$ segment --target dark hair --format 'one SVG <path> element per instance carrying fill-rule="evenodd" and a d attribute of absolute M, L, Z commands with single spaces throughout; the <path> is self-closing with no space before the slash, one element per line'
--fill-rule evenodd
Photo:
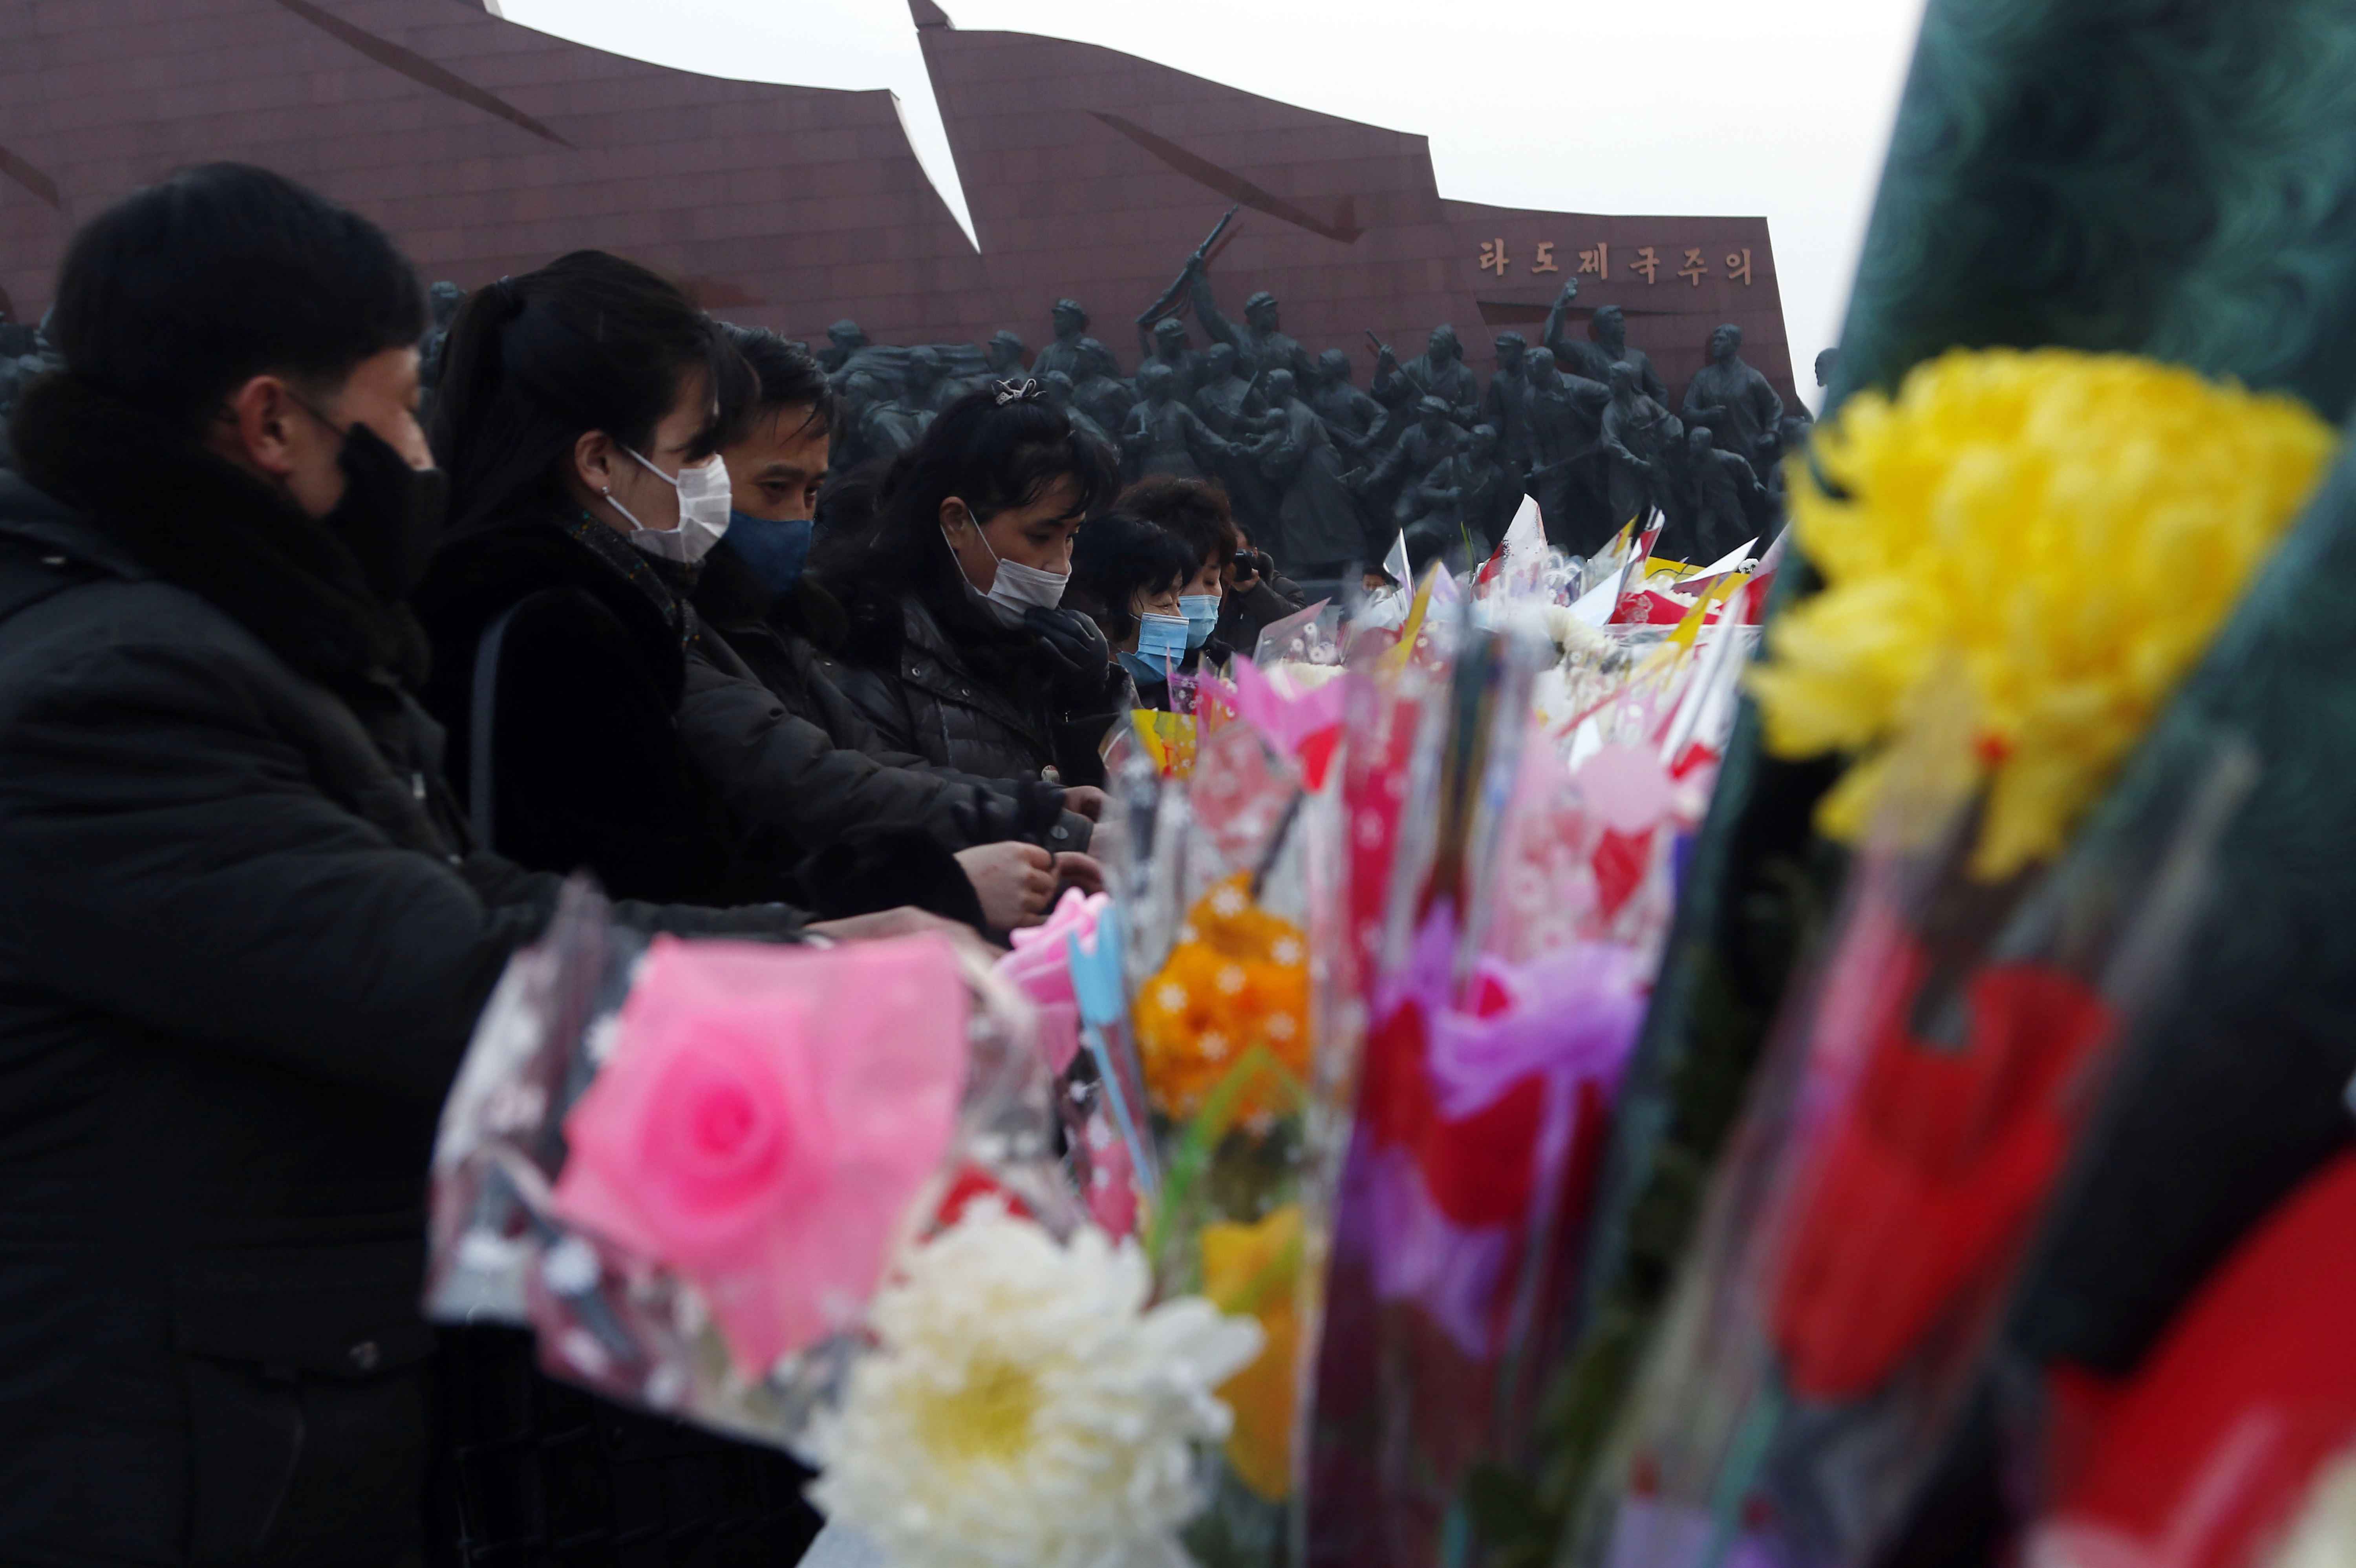
<path fill-rule="evenodd" d="M 184 169 L 115 203 L 75 234 L 60 269 L 57 302 L 46 328 L 77 378 L 173 422 L 199 430 L 234 389 L 257 374 L 280 373 L 320 397 L 337 390 L 358 365 L 380 353 L 417 344 L 429 320 L 419 278 L 388 236 L 369 220 L 272 171 L 231 162 Z"/>
<path fill-rule="evenodd" d="M 946 604 L 962 580 L 941 530 L 939 508 L 951 496 L 962 499 L 979 522 L 1036 502 L 1066 480 L 1076 490 L 1074 511 L 1084 517 L 1099 510 L 1118 486 L 1118 467 L 1101 444 L 1082 434 L 1043 394 L 998 402 L 996 393 L 985 389 L 958 398 L 931 421 L 917 443 L 895 457 L 880 485 L 873 519 L 864 529 L 819 533 L 813 546 L 813 570 L 831 586 L 846 590 L 863 583 L 891 592 L 914 589 Z"/>
<path fill-rule="evenodd" d="M 1117 510 L 1086 525 L 1075 542 L 1069 596 L 1076 605 L 1094 616 L 1113 645 L 1124 643 L 1138 626 L 1134 600 L 1141 593 L 1155 593 L 1183 585 L 1201 566 L 1202 557 L 1193 553 L 1183 538 L 1154 524 Z"/>
<path fill-rule="evenodd" d="M 805 346 L 786 339 L 769 329 L 722 324 L 722 331 L 753 372 L 756 389 L 733 410 L 726 425 L 718 432 L 714 444 L 724 448 L 744 439 L 760 420 L 797 407 L 809 411 L 805 421 L 796 427 L 798 432 L 816 423 L 826 430 L 830 439 L 839 442 L 843 435 L 844 404 L 823 369 Z"/>
<path fill-rule="evenodd" d="M 1199 479 L 1163 475 L 1147 477 L 1123 491 L 1113 506 L 1113 515 L 1134 518 L 1155 526 L 1179 538 L 1192 553 L 1193 563 L 1186 575 L 1189 579 L 1206 562 L 1215 559 L 1224 561 L 1240 548 L 1240 539 L 1227 496 L 1218 485 Z"/>
<path fill-rule="evenodd" d="M 721 412 L 697 440 L 697 456 L 717 449 L 716 435 L 754 392 L 753 376 L 741 356 L 678 286 L 642 265 L 602 251 L 580 250 L 531 272 L 477 290 L 454 318 L 444 356 L 431 440 L 438 464 L 451 475 L 454 531 L 507 519 L 521 500 L 561 497 L 557 478 L 581 434 L 596 430 L 642 451 L 692 374 L 706 376 Z"/>
<path fill-rule="evenodd" d="M 890 467 L 890 459 L 873 458 L 844 470 L 833 470 L 820 489 L 813 509 L 813 551 L 831 539 L 855 535 L 863 538 L 873 523 L 879 494 Z"/>

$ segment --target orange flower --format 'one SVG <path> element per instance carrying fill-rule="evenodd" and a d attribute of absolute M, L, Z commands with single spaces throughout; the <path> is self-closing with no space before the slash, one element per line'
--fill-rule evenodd
<path fill-rule="evenodd" d="M 1297 1078 L 1307 1076 L 1310 1047 L 1307 942 L 1298 927 L 1258 908 L 1249 896 L 1248 873 L 1237 873 L 1215 885 L 1196 905 L 1164 965 L 1141 988 L 1134 1008 L 1135 1029 L 1150 1092 L 1158 1108 L 1173 1118 L 1191 1117 L 1241 1057 L 1255 1046 L 1263 1047 Z M 1247 1090 L 1237 1113 L 1245 1125 L 1261 1129 L 1283 1106 L 1283 1085 L 1262 1078 Z"/>
<path fill-rule="evenodd" d="M 1195 903 L 1165 964 L 1137 995 L 1138 1053 L 1145 1063 L 1145 1087 L 1164 1116 L 1190 1117 L 1252 1046 L 1258 1044 L 1298 1078 L 1307 1077 L 1310 1065 L 1310 955 L 1301 929 L 1252 903 L 1249 874 L 1239 870 Z M 1262 1077 L 1245 1093 L 1236 1116 L 1252 1130 L 1263 1130 L 1284 1107 L 1284 1085 Z"/>

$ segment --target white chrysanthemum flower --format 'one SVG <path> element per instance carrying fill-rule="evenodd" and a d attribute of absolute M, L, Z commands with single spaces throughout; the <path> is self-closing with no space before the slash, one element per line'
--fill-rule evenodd
<path fill-rule="evenodd" d="M 853 1368 L 841 1406 L 815 1429 L 812 1446 L 824 1469 L 809 1495 L 829 1516 L 871 1537 L 893 1568 L 1183 1568 L 1175 1531 L 1203 1505 L 1190 1445 L 1225 1439 L 1233 1417 L 1212 1392 L 1258 1353 L 1262 1331 L 1251 1320 L 1226 1317 L 1199 1296 L 1147 1307 L 1150 1272 L 1133 1242 L 1115 1249 L 1099 1231 L 1083 1228 L 1068 1244 L 993 1204 L 976 1204 L 955 1226 L 912 1252 L 897 1279 L 878 1294 L 868 1319 L 878 1347 Z"/>

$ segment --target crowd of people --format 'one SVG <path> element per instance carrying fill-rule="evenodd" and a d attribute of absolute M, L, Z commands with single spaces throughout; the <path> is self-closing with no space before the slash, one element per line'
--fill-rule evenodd
<path fill-rule="evenodd" d="M 585 870 L 643 927 L 794 943 L 938 928 L 980 943 L 1040 920 L 1062 888 L 1094 888 L 1104 738 L 1126 712 L 1300 603 L 1208 480 L 1162 473 L 1133 480 L 1030 368 L 945 400 L 904 450 L 844 471 L 857 407 L 816 357 L 769 332 L 716 323 L 658 272 L 592 250 L 434 305 L 385 233 L 277 174 L 217 164 L 134 194 L 82 228 L 63 261 L 36 373 L 16 387 L 0 518 L 0 1557 L 13 1563 L 392 1563 L 518 1541 L 662 1539 L 668 1563 L 787 1560 L 813 1523 L 785 1458 L 602 1404 L 539 1377 L 520 1339 L 489 1329 L 436 1336 L 418 1316 L 426 1164 L 438 1109 L 477 1015 L 509 956 L 545 928 L 563 879 Z"/>
<path fill-rule="evenodd" d="M 1377 345 L 1370 389 L 1357 386 L 1352 356 L 1337 347 L 1314 355 L 1282 331 L 1278 302 L 1265 292 L 1249 297 L 1240 325 L 1222 314 L 1205 261 L 1195 257 L 1173 292 L 1210 341 L 1198 349 L 1190 323 L 1176 314 L 1140 319 L 1135 372 L 1089 332 L 1089 314 L 1068 297 L 1051 309 L 1052 339 L 1034 355 L 1015 331 L 1001 329 L 984 345 L 882 346 L 849 318 L 834 324 L 816 358 L 840 401 L 837 472 L 894 460 L 957 400 L 1004 380 L 1033 379 L 1075 430 L 1108 452 L 1129 483 L 1161 476 L 1207 481 L 1220 488 L 1237 528 L 1306 583 L 1338 581 L 1353 563 L 1381 562 L 1402 536 L 1415 571 L 1440 556 L 1458 564 L 1493 549 L 1525 493 L 1539 500 L 1550 542 L 1571 555 L 1590 555 L 1630 518 L 1657 508 L 1666 520 L 1662 554 L 1701 561 L 1774 529 L 1781 514 L 1780 456 L 1806 438 L 1807 410 L 1787 407 L 1762 374 L 1740 359 L 1741 328 L 1724 324 L 1710 334 L 1710 362 L 1674 396 L 1643 349 L 1627 342 L 1623 312 L 1610 304 L 1593 309 L 1585 335 L 1570 331 L 1579 282 L 1566 282 L 1534 347 L 1520 331 L 1499 332 L 1485 386 L 1469 365 L 1453 326 L 1434 327 L 1422 355 L 1402 362 L 1389 345 Z M 458 290 L 436 284 L 437 311 L 455 304 Z M 428 342 L 429 380 L 442 334 Z"/>

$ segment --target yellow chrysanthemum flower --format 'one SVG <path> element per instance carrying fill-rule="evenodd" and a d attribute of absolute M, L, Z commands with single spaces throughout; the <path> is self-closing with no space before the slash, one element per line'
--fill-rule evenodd
<path fill-rule="evenodd" d="M 2193 662 L 2322 476 L 2334 432 L 2302 404 L 2144 359 L 2051 349 L 1954 351 L 1911 372 L 1896 399 L 1860 393 L 1816 433 L 1813 451 L 1831 492 L 1795 460 L 1790 471 L 1794 528 L 1827 585 L 1771 629 L 1769 660 L 1751 674 L 1771 751 L 1791 758 L 1840 750 L 1858 759 L 1820 807 L 1820 827 L 1852 841 L 1868 827 L 1885 773 L 1885 756 L 1933 675 L 1952 660 L 1968 689 L 1987 797 L 1971 870 L 1993 880 L 2053 855 Z"/>

